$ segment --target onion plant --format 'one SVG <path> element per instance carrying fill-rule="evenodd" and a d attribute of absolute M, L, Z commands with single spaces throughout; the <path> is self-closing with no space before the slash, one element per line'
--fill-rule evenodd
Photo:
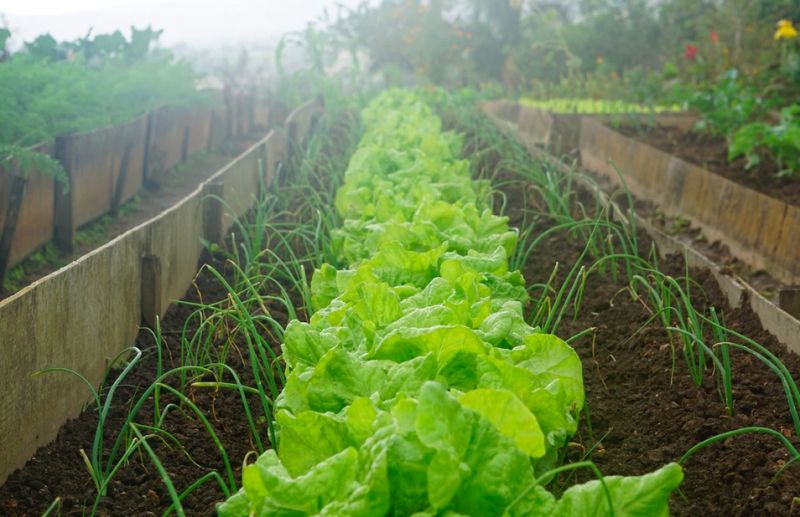
<path fill-rule="evenodd" d="M 146 355 L 135 346 L 127 349 L 111 362 L 107 379 L 111 379 L 112 370 L 124 362 L 122 369 L 106 387 L 106 380 L 98 390 L 81 373 L 65 368 L 45 368 L 33 374 L 65 372 L 77 377 L 90 391 L 99 419 L 91 449 L 81 453 L 95 486 L 96 498 L 90 514 L 95 514 L 114 476 L 138 452 L 147 456 L 166 486 L 172 503 L 167 511 L 185 515 L 181 502 L 192 491 L 209 482 L 215 483 L 227 497 L 237 488 L 232 466 L 216 430 L 188 390 L 201 389 L 224 389 L 238 392 L 253 442 L 259 454 L 276 443 L 272 404 L 285 380 L 275 345 L 282 340 L 284 321 L 271 313 L 268 307 L 278 305 L 292 320 L 301 316 L 295 309 L 297 296 L 305 302 L 304 318 L 310 311 L 310 298 L 307 277 L 311 270 L 334 257 L 330 240 L 330 230 L 339 225 L 333 206 L 333 196 L 348 155 L 347 148 L 354 145 L 355 119 L 341 110 L 334 109 L 323 117 L 301 160 L 291 166 L 294 173 L 292 187 L 274 196 L 263 184 L 254 207 L 245 217 L 235 219 L 233 235 L 222 249 L 228 274 L 208 264 L 202 270 L 224 289 L 225 295 L 221 300 L 205 300 L 201 294 L 199 302 L 181 302 L 193 309 L 180 334 L 179 366 L 165 372 L 162 355 L 164 344 L 159 327 L 152 331 L 157 362 L 155 380 L 132 397 L 120 427 L 111 429 L 109 416 L 117 404 L 115 394 Z M 167 430 L 166 418 L 173 413 L 199 421 L 220 455 L 222 469 L 209 471 L 179 493 L 153 446 L 154 441 L 180 450 L 194 463 L 179 440 Z M 247 350 L 245 366 L 250 370 L 252 386 L 245 384 L 237 371 L 229 363 L 229 353 L 242 347 Z M 60 503 L 57 499 L 47 512 L 53 513 Z M 152 418 L 146 416 L 144 410 L 152 406 Z M 251 407 L 251 401 L 257 402 L 257 413 Z"/>
<path fill-rule="evenodd" d="M 56 497 L 53 501 L 48 507 L 42 515 L 42 517 L 48 517 L 52 515 L 59 515 L 61 510 L 62 502 L 60 497 Z"/>
<path fill-rule="evenodd" d="M 282 341 L 285 322 L 270 312 L 269 305 L 277 303 L 290 319 L 307 318 L 311 311 L 308 273 L 323 263 L 336 260 L 329 234 L 340 223 L 334 208 L 334 195 L 349 156 L 343 149 L 354 146 L 358 127 L 347 113 L 333 108 L 322 117 L 304 152 L 297 154 L 297 161 L 287 164 L 292 173 L 291 182 L 281 188 L 280 195 L 272 194 L 263 187 L 251 213 L 234 221 L 232 235 L 226 239 L 224 248 L 227 274 L 209 264 L 203 268 L 226 293 L 220 301 L 181 302 L 195 309 L 186 322 L 181 337 L 181 366 L 170 373 L 181 379 L 180 390 L 156 383 L 160 389 L 169 391 L 183 405 L 192 402 L 182 394 L 186 389 L 217 389 L 236 390 L 240 394 L 257 452 L 261 453 L 277 443 L 271 406 L 285 380 L 279 355 L 272 345 Z M 248 354 L 240 354 L 250 371 L 253 385 L 245 385 L 228 362 L 228 354 L 242 344 Z M 174 493 L 172 507 L 180 514 L 180 500 L 207 481 L 221 481 L 209 473 L 194 483 L 176 498 Z M 249 407 L 249 399 L 257 400 L 263 419 L 255 418 Z M 266 422 L 268 443 L 261 438 L 260 422 Z M 229 467 L 225 459 L 228 487 L 232 488 Z M 304 309 L 302 313 L 295 310 L 298 297 Z M 190 406 L 199 419 L 204 419 L 195 406 Z"/>
<path fill-rule="evenodd" d="M 126 378 L 142 358 L 142 351 L 135 347 L 131 347 L 124 350 L 111 361 L 108 372 L 129 355 L 131 356 L 117 377 L 106 390 L 101 383 L 100 389 L 95 389 L 93 384 L 82 374 L 72 369 L 58 367 L 46 368 L 33 372 L 32 376 L 56 372 L 67 373 L 79 379 L 89 390 L 97 412 L 98 420 L 91 448 L 88 455 L 84 449 L 80 450 L 81 457 L 94 483 L 98 499 L 106 495 L 108 486 L 112 478 L 127 459 L 135 450 L 135 446 L 130 437 L 123 433 L 118 434 L 117 443 L 125 443 L 121 450 L 117 445 L 107 454 L 104 442 L 106 431 L 106 423 L 111 412 L 115 394 Z"/>

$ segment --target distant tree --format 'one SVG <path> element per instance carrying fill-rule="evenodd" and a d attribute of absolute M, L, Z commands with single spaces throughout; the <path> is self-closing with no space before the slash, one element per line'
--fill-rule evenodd
<path fill-rule="evenodd" d="M 47 61 L 58 61 L 64 59 L 66 52 L 59 44 L 56 39 L 48 33 L 37 36 L 32 42 L 25 42 L 25 49 L 29 55 L 38 60 Z"/>
<path fill-rule="evenodd" d="M 140 59 L 147 55 L 152 50 L 152 46 L 156 44 L 164 30 L 154 30 L 149 24 L 148 27 L 140 30 L 131 25 L 131 39 L 127 49 L 128 58 L 133 60 Z"/>
<path fill-rule="evenodd" d="M 6 27 L 0 27 L 0 62 L 4 62 L 10 57 L 10 53 L 7 48 L 7 43 L 10 38 L 11 34 L 10 30 Z"/>

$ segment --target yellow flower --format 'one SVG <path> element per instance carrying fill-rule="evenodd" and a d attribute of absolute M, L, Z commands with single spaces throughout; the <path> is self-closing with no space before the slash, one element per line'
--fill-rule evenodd
<path fill-rule="evenodd" d="M 603 65 L 604 63 L 605 62 L 603 57 L 602 56 L 598 56 L 596 59 L 596 64 L 599 65 Z"/>
<path fill-rule="evenodd" d="M 792 39 L 798 37 L 798 32 L 791 21 L 786 19 L 780 20 L 777 24 L 777 29 L 774 36 L 775 40 L 782 39 Z"/>

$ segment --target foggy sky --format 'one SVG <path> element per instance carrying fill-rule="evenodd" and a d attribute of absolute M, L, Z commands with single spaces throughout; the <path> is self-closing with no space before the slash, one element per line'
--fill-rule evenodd
<path fill-rule="evenodd" d="M 353 8 L 363 0 L 58 0 L 1 0 L 0 15 L 4 15 L 13 37 L 12 46 L 17 47 L 41 34 L 48 32 L 58 39 L 74 39 L 84 35 L 92 26 L 95 33 L 111 32 L 118 29 L 127 34 L 131 24 L 141 28 L 149 24 L 165 30 L 161 40 L 166 46 L 182 43 L 203 46 L 217 44 L 273 40 L 288 31 L 302 29 L 308 21 L 318 18 L 327 7 L 333 16 L 339 3 Z"/>

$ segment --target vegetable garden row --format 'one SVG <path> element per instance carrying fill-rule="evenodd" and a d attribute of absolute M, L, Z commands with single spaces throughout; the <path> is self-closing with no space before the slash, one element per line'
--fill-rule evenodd
<path fill-rule="evenodd" d="M 742 309 L 730 310 L 707 274 L 685 270 L 680 257 L 658 258 L 632 217 L 616 223 L 593 193 L 577 187 L 576 177 L 533 159 L 522 147 L 497 132 L 469 101 L 439 92 L 425 96 L 395 90 L 380 95 L 356 118 L 351 103 L 334 98 L 294 172 L 264 191 L 248 217 L 237 221 L 222 247 L 211 246 L 192 290 L 155 328 L 141 331 L 134 346 L 112 363 L 113 370 L 87 410 L 0 489 L 0 506 L 11 515 L 91 513 L 129 514 L 155 510 L 191 514 L 208 513 L 217 502 L 219 515 L 666 515 L 668 502 L 678 514 L 690 515 L 722 509 L 737 515 L 764 508 L 777 515 L 787 510 L 800 484 L 795 471 L 798 391 L 791 374 L 797 362 Z M 445 130 L 430 106 L 435 106 L 455 131 Z M 688 500 L 671 494 L 680 485 Z"/>
<path fill-rule="evenodd" d="M 350 268 L 337 270 L 328 264 L 316 271 L 310 285 L 314 314 L 308 323 L 291 322 L 284 335 L 285 388 L 276 401 L 277 453 L 270 449 L 243 471 L 243 489 L 220 508 L 220 516 L 262 515 L 293 511 L 309 515 L 436 515 L 444 513 L 467 515 L 534 515 L 587 514 L 606 504 L 608 513 L 655 515 L 665 513 L 667 498 L 683 477 L 679 466 L 672 464 L 652 475 L 636 478 L 608 478 L 568 489 L 558 501 L 543 488 L 558 467 L 559 451 L 574 433 L 584 401 L 581 361 L 563 340 L 527 325 L 522 311 L 528 296 L 520 271 L 509 271 L 508 260 L 515 250 L 517 234 L 478 197 L 490 185 L 471 181 L 467 162 L 458 160 L 460 144 L 455 133 L 441 133 L 439 120 L 418 99 L 407 93 L 391 92 L 378 97 L 363 113 L 365 133 L 346 173 L 335 204 L 344 224 L 331 235 L 337 259 Z"/>

